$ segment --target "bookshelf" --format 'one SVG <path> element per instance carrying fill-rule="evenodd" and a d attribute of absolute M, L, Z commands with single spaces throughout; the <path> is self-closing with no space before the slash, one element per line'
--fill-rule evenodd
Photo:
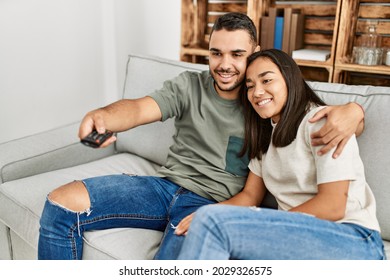
<path fill-rule="evenodd" d="M 359 84 L 390 86 L 390 66 L 382 65 L 374 65 L 376 66 L 354 64 L 351 60 L 353 46 L 355 45 L 360 35 L 366 31 L 370 22 L 376 22 L 377 30 L 378 34 L 382 35 L 382 47 L 390 49 L 390 1 L 372 0 L 365 0 L 361 1 L 351 0 L 343 0 L 341 10 L 342 17 L 340 19 L 339 36 L 336 55 L 333 81 L 338 83 Z"/>
<path fill-rule="evenodd" d="M 182 0 L 182 17 L 181 60 L 196 63 L 207 63 L 209 34 L 213 23 L 218 16 L 222 13 L 235 11 L 245 13 L 253 20 L 259 33 L 259 40 L 261 37 L 261 19 L 268 14 L 271 7 L 275 7 L 279 9 L 291 8 L 300 10 L 305 17 L 304 24 L 303 47 L 323 49 L 328 49 L 331 53 L 330 58 L 324 62 L 304 60 L 296 60 L 306 78 L 310 80 L 331 81 L 333 74 L 334 59 L 336 42 L 338 27 L 338 17 L 340 8 L 339 1 L 282 1 L 260 0 L 228 0 L 224 1 L 216 0 Z"/>
<path fill-rule="evenodd" d="M 339 25 L 339 20 L 342 0 L 334 1 L 267 1 L 270 5 L 281 8 L 287 8 L 300 9 L 305 16 L 304 25 L 303 48 L 327 50 L 331 53 L 329 57 L 326 61 L 317 61 L 296 59 L 297 64 L 299 65 L 304 76 L 308 80 L 312 80 L 328 82 L 332 82 L 337 41 Z"/>
<path fill-rule="evenodd" d="M 351 64 L 350 59 L 354 42 L 366 25 L 365 21 L 367 17 L 379 20 L 378 33 L 384 35 L 383 46 L 390 48 L 390 21 L 388 17 L 390 13 L 390 1 L 370 0 L 361 1 L 357 0 L 278 1 L 270 0 L 208 0 L 182 0 L 182 26 L 181 49 L 181 60 L 196 63 L 207 63 L 209 34 L 214 20 L 222 13 L 235 11 L 245 13 L 252 18 L 259 32 L 259 38 L 261 38 L 261 27 L 262 17 L 267 16 L 271 7 L 299 9 L 305 15 L 304 24 L 303 48 L 325 49 L 330 51 L 330 58 L 324 61 L 296 60 L 307 80 L 323 81 L 355 84 L 363 82 L 367 84 L 380 84 L 387 76 L 390 80 L 390 66 L 368 66 Z M 363 74 L 366 78 L 362 79 Z"/>
<path fill-rule="evenodd" d="M 260 17 L 260 13 L 257 12 L 264 0 L 239 0 L 235 1 L 201 0 L 182 0 L 181 7 L 182 11 L 181 32 L 181 52 L 180 56 L 182 61 L 197 63 L 207 63 L 209 36 L 212 25 L 218 16 L 227 12 L 236 12 L 247 13 L 255 23 L 257 28 Z"/>

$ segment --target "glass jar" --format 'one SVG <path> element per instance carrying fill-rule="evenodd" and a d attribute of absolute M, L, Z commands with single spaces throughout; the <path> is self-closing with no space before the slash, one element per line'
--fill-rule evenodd
<path fill-rule="evenodd" d="M 353 50 L 353 62 L 357 64 L 366 65 L 381 65 L 382 63 L 383 49 L 379 48 L 361 47 L 354 47 Z"/>
<path fill-rule="evenodd" d="M 365 65 L 382 65 L 383 49 L 381 48 L 382 40 L 382 36 L 376 32 L 376 24 L 370 24 L 367 29 L 367 33 L 362 34 L 359 39 L 357 46 L 354 46 L 353 51 L 353 62 L 358 64 Z"/>
<path fill-rule="evenodd" d="M 373 48 L 381 48 L 382 38 L 382 36 L 376 32 L 376 26 L 374 25 L 369 25 L 368 28 L 368 32 L 361 35 L 361 42 L 360 46 L 362 47 Z"/>
<path fill-rule="evenodd" d="M 390 66 L 390 49 L 388 49 L 386 53 L 385 65 Z"/>

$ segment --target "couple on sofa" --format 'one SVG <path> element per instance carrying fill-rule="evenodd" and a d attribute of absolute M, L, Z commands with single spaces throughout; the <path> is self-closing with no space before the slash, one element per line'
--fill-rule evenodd
<path fill-rule="evenodd" d="M 121 132 L 143 124 L 175 118 L 176 134 L 165 165 L 153 176 L 112 175 L 76 181 L 60 187 L 49 194 L 42 215 L 38 251 L 38 259 L 81 259 L 83 231 L 120 227 L 137 227 L 165 231 L 155 259 L 385 259 L 379 226 L 375 214 L 375 200 L 365 180 L 363 168 L 354 134 L 362 131 L 364 113 L 357 104 L 321 108 L 324 104 L 305 83 L 295 62 L 283 52 L 275 50 L 259 51 L 255 25 L 245 14 L 229 13 L 216 20 L 210 38 L 209 70 L 201 73 L 185 72 L 174 79 L 165 82 L 162 88 L 148 96 L 134 100 L 122 100 L 88 113 L 80 124 L 79 137 L 83 138 L 95 129 L 101 134 L 107 130 Z M 280 210 L 257 208 L 265 194 L 267 189 L 275 196 Z M 113 135 L 100 147 L 105 147 L 116 141 Z"/>

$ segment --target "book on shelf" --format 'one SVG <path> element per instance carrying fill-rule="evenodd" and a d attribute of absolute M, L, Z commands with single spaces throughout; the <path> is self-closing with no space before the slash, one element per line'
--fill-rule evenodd
<path fill-rule="evenodd" d="M 273 41 L 273 34 L 269 34 L 271 33 L 270 27 L 271 24 L 270 23 L 271 20 L 269 16 L 263 16 L 261 19 L 261 24 L 260 43 L 261 49 L 269 49 L 273 47 L 270 44 L 269 38 L 272 38 L 272 43 Z M 273 29 L 272 32 L 273 33 Z"/>
<path fill-rule="evenodd" d="M 287 7 L 289 8 L 284 8 L 284 21 L 283 32 L 282 49 L 284 52 L 289 53 L 290 36 L 291 34 L 291 27 L 292 21 L 291 23 L 292 15 L 292 8 Z"/>
<path fill-rule="evenodd" d="M 277 12 L 277 8 L 271 7 L 270 6 L 269 11 L 267 16 L 263 16 L 261 22 L 261 28 L 260 45 L 262 49 L 269 49 L 273 48 L 274 44 L 275 30 L 275 24 Z"/>
<path fill-rule="evenodd" d="M 274 41 L 273 44 L 273 48 L 277 49 L 282 50 L 282 46 L 284 41 L 283 38 L 284 19 L 283 15 L 280 15 L 276 17 L 275 22 Z"/>
<path fill-rule="evenodd" d="M 304 31 L 304 15 L 299 11 L 301 10 L 297 10 L 292 13 L 291 18 L 290 36 L 289 40 L 289 44 L 288 53 L 291 57 L 292 51 L 303 48 L 303 44 L 304 38 L 303 39 Z"/>
<path fill-rule="evenodd" d="M 295 59 L 307 60 L 318 61 L 326 61 L 330 56 L 330 52 L 329 50 L 311 49 L 300 49 L 292 51 L 292 58 Z"/>
<path fill-rule="evenodd" d="M 260 41 L 261 49 L 269 49 L 274 48 L 282 50 L 290 55 L 293 50 L 300 48 L 302 48 L 303 44 L 304 22 L 304 16 L 299 9 L 270 7 L 267 15 L 266 15 L 261 18 Z"/>

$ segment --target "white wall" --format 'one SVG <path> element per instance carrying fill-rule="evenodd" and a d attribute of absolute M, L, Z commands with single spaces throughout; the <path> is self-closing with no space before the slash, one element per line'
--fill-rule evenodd
<path fill-rule="evenodd" d="M 135 53 L 159 56 L 179 60 L 180 42 L 180 0 L 4 0 L 0 0 L 0 143 L 50 129 L 62 125 L 80 120 L 87 111 L 102 106 L 119 98 L 122 92 L 127 53 Z"/>
<path fill-rule="evenodd" d="M 129 53 L 133 53 L 150 55 L 179 60 L 180 56 L 181 6 L 181 0 L 115 0 L 115 22 L 117 35 L 116 39 L 117 59 L 117 67 L 120 89 L 122 91 L 126 62 L 126 58 Z M 147 69 L 145 69 L 145 75 L 147 75 Z"/>

